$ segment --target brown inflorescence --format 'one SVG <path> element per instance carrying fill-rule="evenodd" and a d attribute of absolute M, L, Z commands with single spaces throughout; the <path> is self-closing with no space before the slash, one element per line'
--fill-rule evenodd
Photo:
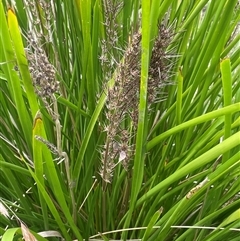
<path fill-rule="evenodd" d="M 42 0 L 35 2 L 29 0 L 25 0 L 25 4 L 30 21 L 29 28 L 29 32 L 27 36 L 27 40 L 29 44 L 26 53 L 29 64 L 29 68 L 32 78 L 35 91 L 39 97 L 47 99 L 45 98 L 51 97 L 51 95 L 59 91 L 59 84 L 55 77 L 56 71 L 54 67 L 50 62 L 46 52 L 44 48 L 46 45 L 46 43 L 50 43 L 51 34 L 50 25 L 50 21 L 53 16 L 53 12 L 49 1 Z"/>
<path fill-rule="evenodd" d="M 36 46 L 34 49 L 34 53 L 29 51 L 27 55 L 29 63 L 29 69 L 32 77 L 34 88 L 35 86 L 35 92 L 41 97 L 49 97 L 53 94 L 58 92 L 59 90 L 59 84 L 55 77 L 55 72 L 56 72 L 54 67 L 49 61 L 44 51 L 40 48 Z"/>
<path fill-rule="evenodd" d="M 131 143 L 131 137 L 130 130 L 122 127 L 123 122 L 129 115 L 131 119 L 134 131 L 137 127 L 138 121 L 138 111 L 141 71 L 141 34 L 137 31 L 133 36 L 124 54 L 122 61 L 118 64 L 114 87 L 108 90 L 107 108 L 106 115 L 108 122 L 105 128 L 107 136 L 107 142 L 102 153 L 102 166 L 100 173 L 105 182 L 111 182 L 114 167 L 120 162 L 126 170 L 128 170 L 129 162 L 133 156 L 134 152 L 134 147 Z M 161 94 L 161 89 L 169 83 L 171 68 L 170 55 L 167 50 L 171 40 L 171 32 L 165 25 L 159 25 L 159 33 L 154 42 L 150 63 L 148 77 L 148 95 L 147 99 L 149 112 L 151 109 L 151 105 L 159 101 Z"/>

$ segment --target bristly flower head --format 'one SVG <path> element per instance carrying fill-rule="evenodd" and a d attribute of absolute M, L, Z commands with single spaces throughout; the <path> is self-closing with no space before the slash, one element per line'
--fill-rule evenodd
<path fill-rule="evenodd" d="M 30 29 L 27 38 L 29 45 L 27 49 L 27 57 L 29 64 L 29 69 L 33 80 L 33 84 L 35 88 L 35 92 L 42 98 L 50 97 L 54 93 L 59 92 L 59 84 L 55 78 L 56 71 L 54 67 L 50 62 L 46 52 L 44 49 L 44 45 L 51 42 L 51 35 L 50 20 L 53 16 L 53 12 L 51 10 L 51 4 L 49 1 L 43 0 L 36 2 L 28 0 L 25 0 L 26 8 L 30 21 L 29 27 Z M 41 9 L 42 11 L 38 10 Z"/>
<path fill-rule="evenodd" d="M 54 93 L 58 92 L 59 90 L 59 84 L 55 77 L 56 72 L 54 67 L 49 61 L 47 57 L 45 52 L 38 46 L 34 46 L 33 51 L 35 52 L 28 52 L 27 57 L 28 55 L 29 66 L 30 72 L 33 80 L 33 84 L 35 88 L 36 93 L 41 97 L 49 97 Z"/>
<path fill-rule="evenodd" d="M 137 127 L 138 121 L 138 111 L 141 69 L 141 34 L 137 31 L 133 36 L 124 54 L 123 59 L 118 65 L 115 83 L 114 87 L 108 90 L 107 109 L 106 115 L 108 122 L 108 124 L 105 129 L 107 136 L 107 142 L 104 150 L 102 153 L 102 167 L 100 171 L 101 176 L 106 182 L 110 182 L 113 175 L 113 170 L 117 163 L 121 162 L 126 170 L 128 170 L 129 163 L 134 154 L 133 150 L 134 146 L 131 143 L 131 137 L 135 134 L 130 134 L 129 129 L 122 128 L 123 121 L 130 115 L 133 125 L 132 131 Z M 171 40 L 172 35 L 169 29 L 163 25 L 159 25 L 159 33 L 155 40 L 149 67 L 148 92 L 148 108 L 151 112 L 151 105 L 156 103 L 161 96 L 161 89 L 169 83 L 171 68 L 169 57 L 167 50 Z"/>

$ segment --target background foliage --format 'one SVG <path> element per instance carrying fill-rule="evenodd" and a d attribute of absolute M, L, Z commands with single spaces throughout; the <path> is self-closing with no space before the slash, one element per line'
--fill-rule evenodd
<path fill-rule="evenodd" d="M 0 232 L 3 240 L 21 240 L 21 236 L 28 240 L 85 240 L 97 238 L 105 240 L 113 239 L 166 240 L 238 240 L 240 227 L 240 174 L 239 134 L 240 118 L 240 67 L 239 28 L 240 9 L 238 0 L 223 0 L 179 1 L 167 0 L 137 1 L 117 0 L 33 1 L 23 0 L 13 1 L 1 0 L 0 7 L 0 155 L 0 214 Z"/>

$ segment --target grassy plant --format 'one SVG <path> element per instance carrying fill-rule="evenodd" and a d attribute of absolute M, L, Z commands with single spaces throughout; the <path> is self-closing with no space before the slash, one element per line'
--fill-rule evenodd
<path fill-rule="evenodd" d="M 239 0 L 174 1 L 170 0 L 137 1 L 115 0 L 36 1 L 24 0 L 13 1 L 1 0 L 0 7 L 0 169 L 0 234 L 3 240 L 91 240 L 161 240 L 194 241 L 237 240 L 240 228 L 240 156 L 239 152 L 240 142 L 240 67 L 239 29 L 240 11 Z"/>

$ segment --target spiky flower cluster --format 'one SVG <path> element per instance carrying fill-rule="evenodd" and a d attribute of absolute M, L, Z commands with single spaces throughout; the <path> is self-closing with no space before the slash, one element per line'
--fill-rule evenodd
<path fill-rule="evenodd" d="M 133 147 L 130 143 L 130 139 L 131 140 L 129 131 L 121 127 L 121 124 L 128 113 L 131 115 L 132 119 L 134 119 L 133 112 L 137 117 L 137 104 L 135 82 L 139 80 L 140 76 L 139 72 L 140 44 L 140 34 L 136 34 L 133 38 L 132 42 L 127 49 L 123 61 L 119 64 L 115 84 L 113 88 L 108 90 L 107 110 L 106 115 L 109 124 L 105 128 L 107 136 L 107 141 L 104 147 L 104 151 L 102 153 L 102 167 L 100 171 L 100 174 L 104 181 L 110 183 L 112 178 L 114 168 L 120 161 L 123 166 L 127 171 L 129 162 L 133 153 Z M 137 70 L 130 72 L 128 68 L 124 68 L 124 66 L 131 66 L 131 68 Z"/>
<path fill-rule="evenodd" d="M 128 130 L 121 127 L 123 122 L 127 115 L 131 117 L 133 125 L 136 129 L 138 120 L 138 106 L 139 100 L 141 67 L 140 62 L 141 48 L 140 44 L 141 40 L 141 33 L 135 33 L 128 47 L 125 52 L 122 62 L 118 66 L 118 70 L 114 87 L 108 91 L 107 110 L 106 116 L 109 123 L 105 129 L 108 139 L 104 147 L 104 151 L 102 153 L 102 166 L 100 173 L 103 179 L 107 182 L 111 182 L 111 178 L 113 174 L 113 170 L 116 165 L 116 163 L 121 162 L 126 170 L 133 155 L 133 147 L 131 144 L 131 136 Z M 155 40 L 152 53 L 149 70 L 148 89 L 148 107 L 157 102 L 159 97 L 161 88 L 165 86 L 170 76 L 170 66 L 167 52 L 166 50 L 171 40 L 171 35 L 169 30 L 162 24 L 159 28 L 159 34 Z"/>
<path fill-rule="evenodd" d="M 33 84 L 35 88 L 35 92 L 41 97 L 49 97 L 54 93 L 58 92 L 59 90 L 59 84 L 57 80 L 55 78 L 55 69 L 51 63 L 49 61 L 44 50 L 40 48 L 36 45 L 33 49 L 34 49 L 34 53 L 33 53 L 29 51 L 27 55 L 29 63 L 29 69 L 33 80 Z"/>
<path fill-rule="evenodd" d="M 176 56 L 171 55 L 167 49 L 169 46 L 170 42 L 172 38 L 172 34 L 171 32 L 165 25 L 161 24 L 160 26 L 159 24 L 159 33 L 155 40 L 152 52 L 152 55 L 149 68 L 148 91 L 148 103 L 149 107 L 154 103 L 158 101 L 162 96 L 160 95 L 162 95 L 161 91 L 163 87 L 170 83 L 171 72 L 170 72 L 172 68 L 170 58 L 174 57 Z"/>
<path fill-rule="evenodd" d="M 118 163 L 122 163 L 123 166 L 126 171 L 128 168 L 128 163 L 133 152 L 132 153 L 132 148 L 130 147 L 129 142 L 130 138 L 129 133 L 127 130 L 121 130 L 120 134 L 114 133 L 115 130 L 119 130 L 121 128 L 115 128 L 117 127 L 113 125 L 111 126 L 106 127 L 106 130 L 108 138 L 106 143 L 103 148 L 102 155 L 102 166 L 99 173 L 102 178 L 105 182 L 110 183 L 112 179 L 113 173 L 115 167 Z M 107 129 L 110 128 L 112 129 Z"/>
<path fill-rule="evenodd" d="M 109 102 L 113 103 L 114 108 L 116 108 L 122 113 L 127 113 L 131 116 L 133 123 L 135 127 L 137 126 L 138 116 L 138 107 L 139 99 L 141 67 L 140 64 L 141 46 L 140 48 L 141 37 L 141 33 L 136 33 L 133 37 L 132 41 L 125 53 L 124 57 L 124 61 L 119 64 L 119 70 L 113 92 L 108 96 Z M 169 30 L 163 25 L 159 25 L 159 33 L 155 40 L 152 52 L 152 56 L 150 62 L 148 78 L 148 106 L 150 110 L 151 105 L 157 102 L 159 98 L 160 92 L 162 87 L 166 86 L 169 82 L 170 72 L 171 68 L 169 59 L 169 55 L 167 52 L 167 47 L 169 46 L 171 39 L 171 34 Z"/>
<path fill-rule="evenodd" d="M 101 52 L 100 61 L 103 72 L 104 70 L 105 76 L 103 76 L 107 79 L 111 78 L 114 69 L 117 64 L 118 60 L 114 58 L 116 57 L 115 51 L 119 51 L 119 48 L 117 49 L 119 38 L 117 28 L 118 30 L 119 26 L 117 22 L 117 17 L 123 5 L 123 1 L 121 1 L 103 0 L 104 20 L 103 24 L 105 28 L 106 33 L 106 37 L 105 39 L 101 41 Z"/>
<path fill-rule="evenodd" d="M 117 16 L 122 8 L 123 4 L 123 2 L 121 1 L 117 2 L 117 1 L 115 2 L 111 0 L 103 0 L 104 10 L 104 16 L 105 18 L 104 23 L 106 31 L 107 39 L 108 37 L 108 41 L 107 43 L 115 47 L 118 41 L 118 34 L 116 29 L 118 28 L 118 25 L 116 20 Z"/>
<path fill-rule="evenodd" d="M 50 41 L 50 35 L 46 34 L 49 32 L 50 28 L 50 21 L 53 16 L 53 13 L 51 5 L 51 1 L 41 0 L 37 1 L 39 2 L 29 0 L 25 0 L 26 9 L 29 16 L 30 22 L 29 20 L 30 25 L 31 26 L 29 26 L 36 36 L 37 38 L 41 38 L 48 42 Z"/>
<path fill-rule="evenodd" d="M 50 32 L 50 20 L 54 13 L 50 10 L 51 8 L 51 1 L 41 0 L 37 2 L 25 0 L 26 10 L 27 8 L 27 14 L 29 15 L 30 23 L 29 27 L 30 29 L 27 39 L 29 43 L 27 54 L 27 58 L 29 63 L 29 69 L 33 80 L 33 84 L 35 88 L 35 92 L 42 98 L 50 97 L 54 93 L 58 92 L 59 88 L 59 85 L 55 78 L 55 69 L 51 63 L 50 63 L 46 53 L 43 47 L 47 43 L 45 42 L 50 42 L 51 35 Z"/>

